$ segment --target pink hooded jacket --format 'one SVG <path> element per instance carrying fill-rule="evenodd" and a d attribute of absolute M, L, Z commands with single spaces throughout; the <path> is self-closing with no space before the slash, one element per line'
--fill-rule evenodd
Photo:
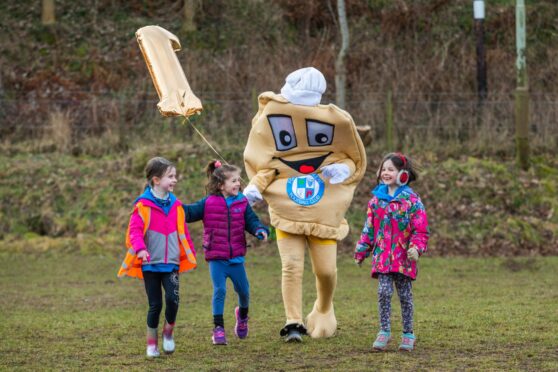
<path fill-rule="evenodd" d="M 130 219 L 129 230 L 129 235 L 131 246 L 136 253 L 146 248 L 151 258 L 149 264 L 180 264 L 181 248 L 180 240 L 185 238 L 189 246 L 188 249 L 195 255 L 194 247 L 186 224 L 184 224 L 185 237 L 181 237 L 178 231 L 177 222 L 178 207 L 182 209 L 182 204 L 179 199 L 174 202 L 169 211 L 167 216 L 160 207 L 150 200 L 142 199 L 141 203 L 151 210 L 149 221 L 144 221 L 137 208 L 133 212 Z M 147 228 L 144 233 L 145 223 L 148 223 Z"/>
<path fill-rule="evenodd" d="M 367 218 L 359 240 L 355 248 L 354 258 L 361 262 L 372 253 L 372 277 L 377 278 L 378 274 L 400 273 L 409 277 L 414 280 L 417 275 L 417 264 L 407 258 L 407 250 L 412 247 L 417 249 L 419 256 L 426 252 L 429 235 L 427 215 L 419 196 L 409 186 L 403 186 L 398 189 L 394 197 L 388 196 L 386 185 L 380 185 L 374 189 L 372 199 L 368 202 Z"/>

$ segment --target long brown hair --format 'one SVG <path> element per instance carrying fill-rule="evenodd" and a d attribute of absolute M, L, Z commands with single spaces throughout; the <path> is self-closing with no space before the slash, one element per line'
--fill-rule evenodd
<path fill-rule="evenodd" d="M 240 172 L 240 168 L 236 166 L 228 164 L 223 164 L 217 160 L 211 160 L 207 165 L 205 170 L 208 178 L 208 181 L 206 185 L 206 190 L 207 194 L 217 194 L 221 193 L 220 187 L 225 183 L 231 173 L 236 172 Z"/>

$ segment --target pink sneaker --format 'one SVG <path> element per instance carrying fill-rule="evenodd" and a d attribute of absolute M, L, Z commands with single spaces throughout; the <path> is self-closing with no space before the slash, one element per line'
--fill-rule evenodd
<path fill-rule="evenodd" d="M 410 333 L 403 333 L 402 338 L 401 345 L 400 343 L 399 350 L 401 351 L 405 351 L 409 352 L 413 350 L 414 350 L 414 346 L 416 341 L 416 338 L 414 334 Z"/>
<path fill-rule="evenodd" d="M 248 325 L 248 319 L 250 318 L 246 317 L 245 319 L 241 319 L 239 313 L 239 309 L 238 305 L 235 309 L 235 314 L 236 322 L 234 330 L 235 334 L 238 338 L 243 339 L 247 337 L 248 335 L 249 330 Z"/>
<path fill-rule="evenodd" d="M 160 356 L 160 353 L 158 349 L 157 328 L 153 328 L 147 327 L 147 340 L 146 357 L 149 358 L 156 358 Z"/>
<path fill-rule="evenodd" d="M 379 351 L 386 351 L 388 346 L 388 344 L 391 338 L 391 336 L 390 332 L 382 331 L 381 330 L 378 334 L 376 339 L 373 344 L 373 349 Z"/>
<path fill-rule="evenodd" d="M 220 326 L 218 326 L 214 328 L 212 337 L 212 341 L 214 345 L 227 345 L 227 342 L 224 328 Z"/>
<path fill-rule="evenodd" d="M 173 332 L 174 324 L 170 324 L 165 321 L 162 334 L 163 344 L 163 351 L 167 354 L 172 354 L 175 350 L 175 344 L 173 336 Z"/>

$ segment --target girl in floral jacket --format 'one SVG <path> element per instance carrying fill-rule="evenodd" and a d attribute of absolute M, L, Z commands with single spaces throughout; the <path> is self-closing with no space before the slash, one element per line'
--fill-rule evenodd
<path fill-rule="evenodd" d="M 367 218 L 354 254 L 355 262 L 360 265 L 372 253 L 372 277 L 379 279 L 378 294 L 378 305 L 381 328 L 373 345 L 374 350 L 386 351 L 391 335 L 391 300 L 394 282 L 400 300 L 403 323 L 403 333 L 399 351 L 413 351 L 416 338 L 413 331 L 413 309 L 412 282 L 417 276 L 417 260 L 426 251 L 429 234 L 426 211 L 418 195 L 408 185 L 417 179 L 417 175 L 409 158 L 399 153 L 391 153 L 385 156 L 377 172 L 377 185 L 372 192 L 373 196 L 368 203 Z"/>

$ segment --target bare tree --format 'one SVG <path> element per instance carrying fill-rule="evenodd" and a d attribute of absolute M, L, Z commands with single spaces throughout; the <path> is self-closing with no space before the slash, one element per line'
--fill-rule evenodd
<path fill-rule="evenodd" d="M 51 25 L 55 23 L 55 4 L 54 0 L 42 0 L 42 24 L 45 25 Z"/>
<path fill-rule="evenodd" d="M 184 12 L 183 10 L 184 19 L 182 29 L 185 32 L 191 32 L 196 30 L 196 25 L 194 19 L 196 11 L 196 0 L 184 0 Z"/>
<path fill-rule="evenodd" d="M 337 6 L 340 30 L 342 39 L 341 47 L 335 63 L 335 73 L 336 95 L 336 102 L 338 106 L 344 109 L 346 104 L 346 71 L 345 60 L 349 44 L 349 32 L 345 6 L 345 0 L 337 0 Z"/>

